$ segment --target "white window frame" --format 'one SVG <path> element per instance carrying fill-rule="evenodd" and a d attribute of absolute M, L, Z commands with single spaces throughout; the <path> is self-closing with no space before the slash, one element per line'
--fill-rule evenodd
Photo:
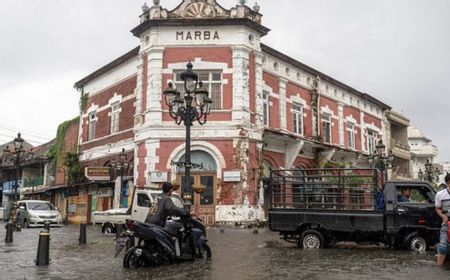
<path fill-rule="evenodd" d="M 376 146 L 378 135 L 379 134 L 375 131 L 370 129 L 368 129 L 367 134 L 367 151 L 369 154 L 373 154 L 376 150 Z"/>
<path fill-rule="evenodd" d="M 266 90 L 263 90 L 262 99 L 262 107 L 263 123 L 265 126 L 269 126 L 270 122 L 269 120 L 270 114 L 270 106 L 269 102 L 270 92 Z"/>
<path fill-rule="evenodd" d="M 302 135 L 304 134 L 303 119 L 304 118 L 303 111 L 303 104 L 298 102 L 293 101 L 292 105 L 293 125 L 293 129 L 294 133 L 296 133 Z"/>
<path fill-rule="evenodd" d="M 119 132 L 120 113 L 120 102 L 118 101 L 115 102 L 111 104 L 110 124 L 110 134 L 113 134 Z"/>
<path fill-rule="evenodd" d="M 201 70 L 195 70 L 199 77 L 199 81 L 203 81 L 203 86 L 207 89 L 209 93 L 209 97 L 212 99 L 211 110 L 223 110 L 223 70 L 209 70 L 203 69 Z M 173 79 L 176 88 L 180 93 L 182 97 L 185 94 L 184 83 L 181 79 L 180 74 L 184 71 L 175 71 Z M 213 74 L 220 74 L 220 80 L 213 80 Z M 201 79 L 200 76 L 205 75 L 207 72 L 209 80 Z M 218 92 L 213 90 L 213 85 L 214 85 L 221 90 Z"/>
<path fill-rule="evenodd" d="M 96 135 L 96 126 L 97 120 L 96 111 L 93 111 L 88 114 L 88 141 L 93 140 L 95 139 Z"/>
<path fill-rule="evenodd" d="M 332 144 L 332 115 L 327 113 L 323 113 L 322 118 L 322 122 L 323 140 L 326 143 Z M 329 139 L 325 139 L 325 133 L 324 133 L 327 126 L 328 126 L 329 135 Z"/>
<path fill-rule="evenodd" d="M 355 138 L 356 140 L 355 133 L 355 123 L 351 122 L 347 122 L 347 127 L 346 125 L 347 130 L 348 142 L 348 147 L 352 149 L 355 149 Z"/>

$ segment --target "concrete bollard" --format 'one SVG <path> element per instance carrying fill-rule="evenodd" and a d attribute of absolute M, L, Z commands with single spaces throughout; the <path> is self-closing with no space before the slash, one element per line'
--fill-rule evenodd
<path fill-rule="evenodd" d="M 50 260 L 49 255 L 50 235 L 49 231 L 45 230 L 44 230 L 40 232 L 39 236 L 39 240 L 37 252 L 37 256 L 35 262 L 36 266 L 41 266 L 48 265 Z"/>
<path fill-rule="evenodd" d="M 14 227 L 13 223 L 9 222 L 5 225 L 6 233 L 5 240 L 5 244 L 6 243 L 8 244 L 13 243 L 13 227 Z"/>
<path fill-rule="evenodd" d="M 46 221 L 44 224 L 44 229 L 48 230 L 50 233 L 50 222 Z"/>
<path fill-rule="evenodd" d="M 133 233 L 131 231 L 128 236 L 128 239 L 126 245 L 126 251 L 127 253 L 129 249 L 135 246 L 135 238 Z"/>
<path fill-rule="evenodd" d="M 220 233 L 224 233 L 225 232 L 224 228 L 221 228 L 220 231 Z"/>
<path fill-rule="evenodd" d="M 86 245 L 86 224 L 82 224 L 84 223 L 80 224 L 80 232 L 79 241 L 79 245 Z"/>

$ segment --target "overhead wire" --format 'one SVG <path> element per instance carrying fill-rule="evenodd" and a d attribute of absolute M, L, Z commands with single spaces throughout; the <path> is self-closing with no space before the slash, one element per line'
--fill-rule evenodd
<path fill-rule="evenodd" d="M 5 124 L 0 124 L 0 128 L 11 131 L 16 132 L 22 131 L 27 133 L 28 134 L 36 137 L 37 138 L 48 139 L 48 140 L 53 138 L 53 136 L 52 136 L 38 132 L 33 131 L 25 129 L 18 128 L 10 126 L 4 125 Z"/>

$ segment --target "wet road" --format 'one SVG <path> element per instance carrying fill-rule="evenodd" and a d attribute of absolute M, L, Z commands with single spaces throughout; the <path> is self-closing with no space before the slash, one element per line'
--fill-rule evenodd
<path fill-rule="evenodd" d="M 305 251 L 297 249 L 295 245 L 279 240 L 277 235 L 265 229 L 260 229 L 258 235 L 253 234 L 253 230 L 225 229 L 224 234 L 218 229 L 211 229 L 208 233 L 213 255 L 212 261 L 204 263 L 199 262 L 178 264 L 159 268 L 147 268 L 129 271 L 122 268 L 122 255 L 118 258 L 114 258 L 114 235 L 102 235 L 98 227 L 88 226 L 88 244 L 82 247 L 78 246 L 79 226 L 66 226 L 62 228 L 51 228 L 50 263 L 48 267 L 36 267 L 34 263 L 40 229 L 25 229 L 21 232 L 15 232 L 13 246 L 7 246 L 4 242 L 5 236 L 4 223 L 0 223 L 0 279 L 216 279 L 220 280 L 237 279 L 406 279 L 450 279 L 450 270 L 436 267 L 434 260 L 434 251 L 423 254 L 390 250 L 384 248 L 341 245 L 332 249 Z"/>

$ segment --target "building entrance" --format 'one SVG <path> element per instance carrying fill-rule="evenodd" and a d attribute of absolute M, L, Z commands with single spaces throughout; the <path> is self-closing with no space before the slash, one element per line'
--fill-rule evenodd
<path fill-rule="evenodd" d="M 216 191 L 216 164 L 213 158 L 207 153 L 203 151 L 193 151 L 191 154 L 191 161 L 193 164 L 193 168 L 191 169 L 190 182 L 190 188 L 186 184 L 184 173 L 184 168 L 177 168 L 177 181 L 181 187 L 180 191 L 182 198 L 185 193 L 189 193 L 193 195 L 192 202 L 192 207 L 191 209 L 195 215 L 202 219 L 205 224 L 209 225 L 213 225 L 215 221 Z M 205 190 L 202 194 L 195 193 L 193 186 L 205 186 Z M 184 156 L 179 160 L 184 162 Z"/>

